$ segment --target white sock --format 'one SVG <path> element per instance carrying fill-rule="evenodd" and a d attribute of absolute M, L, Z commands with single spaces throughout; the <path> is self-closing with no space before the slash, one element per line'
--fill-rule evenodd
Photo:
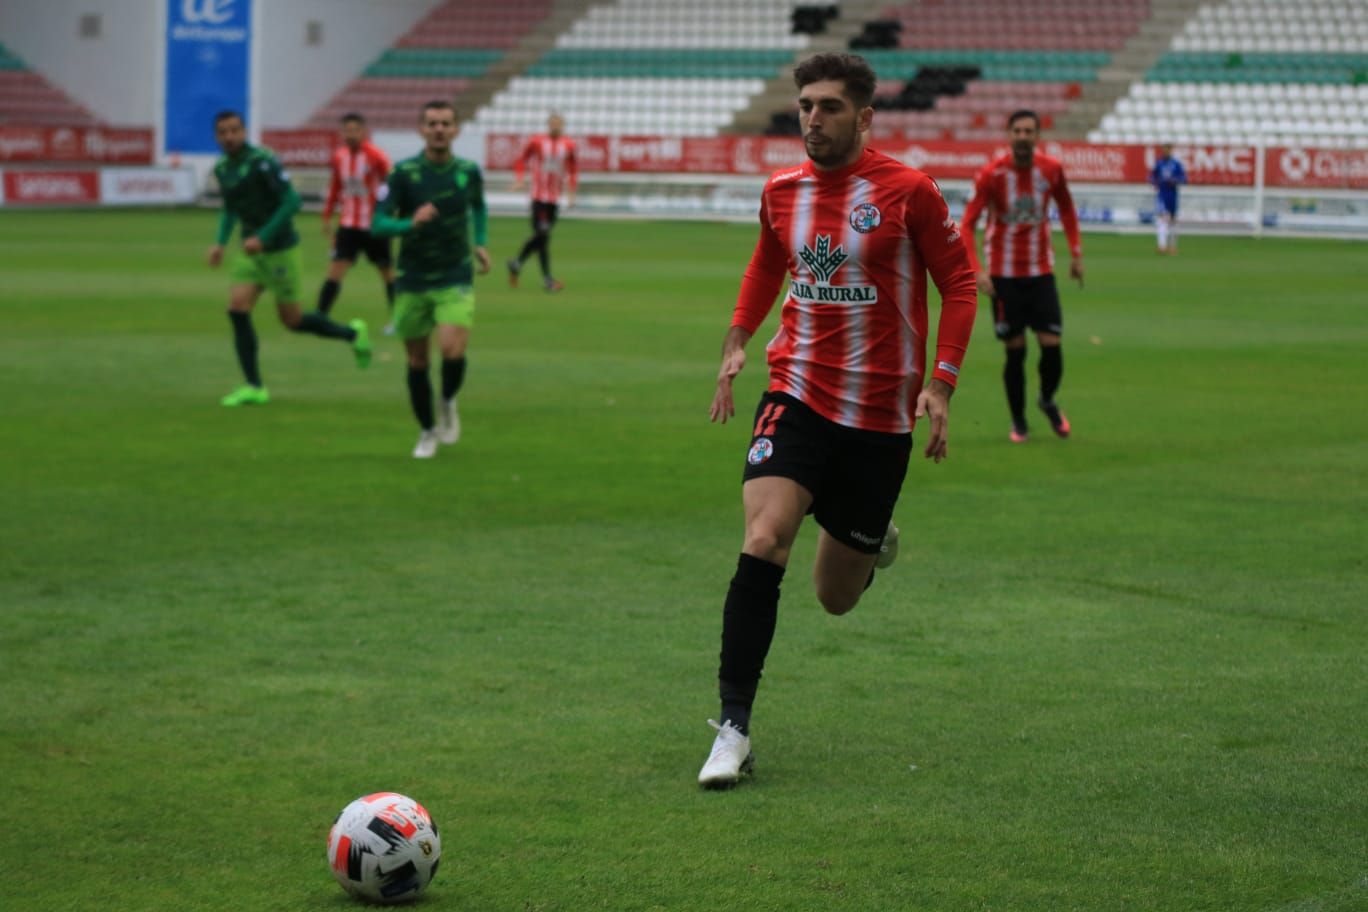
<path fill-rule="evenodd" d="M 1169 248 L 1175 251 L 1177 250 L 1178 226 L 1176 221 L 1170 221 L 1167 229 L 1169 238 Z"/>
<path fill-rule="evenodd" d="M 1169 223 L 1165 216 L 1161 215 L 1156 218 L 1157 238 L 1157 247 L 1162 250 L 1167 248 L 1169 231 Z"/>

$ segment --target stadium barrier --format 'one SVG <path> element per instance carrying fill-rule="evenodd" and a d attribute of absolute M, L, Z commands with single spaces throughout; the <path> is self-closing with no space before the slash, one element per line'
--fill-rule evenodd
<path fill-rule="evenodd" d="M 101 127 L 0 125 L 0 163 L 18 162 L 29 163 L 150 165 L 154 162 L 154 131 L 149 128 L 119 128 Z"/>
<path fill-rule="evenodd" d="M 195 202 L 200 193 L 193 170 L 186 168 L 143 167 L 139 168 L 108 168 L 67 169 L 5 168 L 0 171 L 0 205 L 32 207 L 73 206 L 181 205 Z"/>

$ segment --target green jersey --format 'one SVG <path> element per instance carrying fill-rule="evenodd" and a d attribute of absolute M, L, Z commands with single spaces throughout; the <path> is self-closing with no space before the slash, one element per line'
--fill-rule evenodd
<path fill-rule="evenodd" d="M 482 173 L 475 163 L 455 157 L 439 165 L 421 154 L 398 163 L 389 176 L 372 222 L 371 232 L 378 236 L 402 235 L 396 284 L 397 291 L 419 291 L 455 285 L 471 285 L 473 280 L 473 248 L 487 243 L 487 218 Z M 438 210 L 437 218 L 415 227 L 412 223 L 413 213 L 425 203 L 432 203 Z"/>
<path fill-rule="evenodd" d="M 264 250 L 270 252 L 285 250 L 297 244 L 299 239 L 291 218 L 300 206 L 299 197 L 279 162 L 269 150 L 245 144 L 234 155 L 221 157 L 215 165 L 214 174 L 222 195 L 224 208 L 218 241 L 221 245 L 228 240 L 235 222 L 241 221 L 243 238 L 255 236 L 261 240 Z"/>

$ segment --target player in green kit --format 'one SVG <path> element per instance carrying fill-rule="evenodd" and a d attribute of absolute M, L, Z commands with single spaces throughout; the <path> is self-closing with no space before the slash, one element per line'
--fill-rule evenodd
<path fill-rule="evenodd" d="M 229 316 L 233 327 L 235 348 L 246 383 L 221 399 L 224 407 L 267 403 L 270 397 L 258 370 L 257 339 L 250 313 L 263 290 L 269 290 L 275 297 L 279 318 L 288 329 L 351 342 L 358 366 L 367 367 L 372 353 L 366 324 L 358 319 L 344 326 L 317 312 L 303 312 L 300 305 L 300 242 L 291 217 L 300 209 L 301 200 L 275 157 L 267 150 L 247 144 L 243 120 L 237 112 L 223 111 L 215 117 L 215 137 L 224 154 L 213 168 L 224 202 L 216 243 L 208 251 L 208 264 L 215 269 L 222 263 L 225 246 L 239 221 L 242 227 L 242 253 L 231 262 Z"/>
<path fill-rule="evenodd" d="M 450 147 L 458 132 L 453 106 L 444 100 L 426 103 L 420 115 L 420 132 L 424 140 L 424 152 L 396 165 L 381 193 L 371 229 L 374 236 L 401 236 L 393 323 L 406 348 L 410 402 L 422 432 L 412 454 L 416 459 L 435 456 L 439 443 L 456 444 L 461 432 L 455 398 L 465 378 L 467 346 L 474 315 L 473 273 L 488 273 L 487 218 L 482 176 L 477 164 L 455 157 Z M 440 410 L 434 417 L 433 391 L 429 375 L 430 339 L 435 330 L 442 355 Z"/>

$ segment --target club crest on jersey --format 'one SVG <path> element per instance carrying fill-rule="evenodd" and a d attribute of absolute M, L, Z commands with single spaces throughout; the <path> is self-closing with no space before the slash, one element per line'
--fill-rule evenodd
<path fill-rule="evenodd" d="M 877 206 L 869 203 L 859 205 L 852 210 L 849 219 L 852 228 L 861 233 L 869 233 L 876 229 L 881 223 L 881 213 Z"/>
<path fill-rule="evenodd" d="M 759 465 L 769 459 L 773 454 L 774 450 L 774 446 L 771 440 L 766 437 L 760 437 L 754 443 L 750 449 L 747 456 L 747 460 L 750 465 Z"/>

